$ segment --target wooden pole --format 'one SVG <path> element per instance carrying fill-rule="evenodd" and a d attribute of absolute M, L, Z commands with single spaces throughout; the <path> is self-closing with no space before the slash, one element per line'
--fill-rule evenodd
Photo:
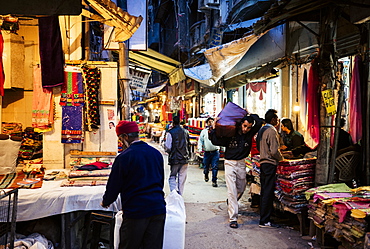
<path fill-rule="evenodd" d="M 128 50 L 126 45 L 124 42 L 120 42 L 119 45 L 119 82 L 122 99 L 121 97 L 122 120 L 130 120 L 130 110 L 131 106 L 130 101 L 129 75 L 129 63 Z"/>
<path fill-rule="evenodd" d="M 336 56 L 335 52 L 335 44 L 337 24 L 338 17 L 337 12 L 338 12 L 336 7 L 324 8 L 322 14 L 322 18 L 320 28 L 320 51 L 319 66 L 320 88 L 320 95 L 323 90 L 333 89 L 335 81 Z M 330 142 L 331 132 L 331 117 L 327 115 L 326 109 L 321 96 L 320 113 L 320 141 L 318 146 L 315 176 L 315 181 L 316 185 L 324 185 L 328 183 L 329 167 Z"/>

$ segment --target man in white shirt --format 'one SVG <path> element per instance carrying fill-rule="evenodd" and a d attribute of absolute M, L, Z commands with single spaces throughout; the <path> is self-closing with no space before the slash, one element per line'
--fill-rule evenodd
<path fill-rule="evenodd" d="M 218 162 L 219 160 L 219 146 L 216 146 L 212 144 L 208 137 L 209 129 L 212 125 L 214 121 L 214 119 L 210 117 L 206 120 L 206 128 L 202 130 L 198 141 L 198 151 L 200 154 L 203 150 L 204 152 L 203 163 L 204 169 L 203 174 L 204 172 L 204 178 L 207 183 L 209 180 L 209 169 L 211 166 L 212 172 L 212 185 L 213 187 L 217 187 Z"/>

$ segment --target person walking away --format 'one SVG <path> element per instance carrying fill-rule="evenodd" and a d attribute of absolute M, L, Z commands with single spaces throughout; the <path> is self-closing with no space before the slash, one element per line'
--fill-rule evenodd
<path fill-rule="evenodd" d="M 249 114 L 251 115 L 244 116 L 236 126 L 236 132 L 234 137 L 217 137 L 216 135 L 215 126 L 216 122 L 213 123 L 213 128 L 209 134 L 212 144 L 226 147 L 225 152 L 225 159 L 224 163 L 225 167 L 225 176 L 228 193 L 228 211 L 230 224 L 228 225 L 232 228 L 238 228 L 237 218 L 238 220 L 238 201 L 242 196 L 246 187 L 246 167 L 245 158 L 249 155 L 251 148 L 252 138 L 262 126 L 262 120 L 255 114 Z"/>
<path fill-rule="evenodd" d="M 178 115 L 173 118 L 173 126 L 167 133 L 165 144 L 165 150 L 168 154 L 168 162 L 170 166 L 169 186 L 171 192 L 175 189 L 181 196 L 184 191 L 184 187 L 187 176 L 187 172 L 189 156 L 190 149 L 189 132 L 185 129 L 180 126 L 180 119 Z"/>
<path fill-rule="evenodd" d="M 119 249 L 151 248 L 162 249 L 166 211 L 163 188 L 164 186 L 164 162 L 162 154 L 156 149 L 144 142 L 139 140 L 139 130 L 136 122 L 124 121 L 120 121 L 116 127 L 116 134 L 123 143 L 128 145 L 127 149 L 117 156 L 112 166 L 112 170 L 107 183 L 101 206 L 108 208 L 117 198 L 120 193 L 123 213 L 123 222 L 120 229 L 120 240 Z"/>
<path fill-rule="evenodd" d="M 212 186 L 214 187 L 218 187 L 217 182 L 218 167 L 219 157 L 219 146 L 216 146 L 212 144 L 208 137 L 209 132 L 209 128 L 212 127 L 213 121 L 214 123 L 214 118 L 209 117 L 206 121 L 206 128 L 201 131 L 198 141 L 198 152 L 200 153 L 204 150 L 203 163 L 204 170 L 203 171 L 204 175 L 204 179 L 207 183 L 209 180 L 209 169 L 211 166 L 212 172 Z"/>
<path fill-rule="evenodd" d="M 277 111 L 273 109 L 269 109 L 265 115 L 265 119 L 266 125 L 262 127 L 258 133 L 257 140 L 257 145 L 260 152 L 260 180 L 261 184 L 260 207 L 260 218 L 259 227 L 277 227 L 277 225 L 273 224 L 270 219 L 272 213 L 273 207 L 274 194 L 276 178 L 276 172 L 279 161 L 283 160 L 283 156 L 281 154 L 279 149 L 280 145 L 278 139 L 278 133 L 275 127 L 278 123 Z"/>

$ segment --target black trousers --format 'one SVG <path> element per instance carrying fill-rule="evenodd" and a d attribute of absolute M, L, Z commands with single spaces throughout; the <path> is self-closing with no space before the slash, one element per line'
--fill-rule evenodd
<path fill-rule="evenodd" d="M 161 214 L 142 219 L 128 219 L 124 216 L 123 222 L 120 229 L 120 242 L 119 249 L 162 249 L 163 245 L 164 227 L 166 214 Z"/>
<path fill-rule="evenodd" d="M 260 209 L 260 224 L 262 224 L 266 223 L 270 221 L 270 217 L 272 213 L 273 209 L 273 205 L 274 195 L 276 180 L 276 174 L 277 166 L 269 163 L 262 163 L 260 166 L 260 178 L 261 186 Z"/>

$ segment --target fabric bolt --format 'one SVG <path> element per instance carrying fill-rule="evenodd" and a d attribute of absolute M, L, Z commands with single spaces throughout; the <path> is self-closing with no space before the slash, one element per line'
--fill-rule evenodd
<path fill-rule="evenodd" d="M 102 176 L 109 176 L 111 171 L 111 169 L 103 169 L 99 170 L 94 170 L 90 171 L 86 170 L 73 170 L 69 172 L 68 176 L 69 178 L 80 177 L 85 177 Z"/>
<path fill-rule="evenodd" d="M 85 96 L 86 102 L 85 124 L 87 131 L 91 131 L 100 127 L 100 123 L 99 100 L 99 93 L 101 76 L 101 72 L 99 68 L 95 67 L 94 68 L 83 65 L 82 68 L 84 81 L 84 85 L 86 90 Z"/>
<path fill-rule="evenodd" d="M 95 163 L 88 164 L 78 167 L 78 170 L 100 170 L 104 168 L 107 168 L 109 165 L 109 163 L 99 162 L 93 162 Z"/>
<path fill-rule="evenodd" d="M 63 106 L 62 109 L 62 133 L 61 142 L 64 143 L 81 143 L 82 141 L 82 106 Z"/>
<path fill-rule="evenodd" d="M 64 80 L 64 55 L 62 47 L 62 41 L 60 29 L 58 16 L 38 17 L 39 25 L 39 43 L 40 57 L 42 72 L 42 83 L 43 87 L 53 87 L 58 86 L 63 84 Z"/>
<path fill-rule="evenodd" d="M 185 181 L 186 183 L 187 174 L 188 164 L 175 164 L 170 166 L 170 170 L 169 183 L 170 191 L 176 190 L 180 195 L 182 195 L 184 191 Z"/>
<path fill-rule="evenodd" d="M 3 58 L 4 40 L 1 31 L 0 32 L 0 96 L 4 96 L 4 87 L 5 77 L 3 63 Z"/>
<path fill-rule="evenodd" d="M 358 143 L 362 136 L 362 123 L 361 92 L 361 77 L 360 79 L 362 59 L 361 61 L 361 55 L 357 55 L 355 58 L 350 87 L 349 106 L 349 128 L 350 126 L 349 132 L 352 138 L 353 143 Z"/>
<path fill-rule="evenodd" d="M 53 103 L 53 96 L 52 89 L 42 87 L 41 71 L 41 67 L 37 66 L 34 66 L 33 73 L 33 79 L 34 77 L 33 86 L 33 92 L 32 115 L 32 125 L 37 131 L 42 132 L 50 131 L 52 128 L 54 112 L 53 113 L 54 108 Z"/>
<path fill-rule="evenodd" d="M 84 105 L 84 91 L 83 80 L 81 70 L 79 67 L 68 66 L 65 68 L 64 75 L 64 83 L 62 87 L 60 102 L 61 107 L 62 106 L 80 106 Z"/>
<path fill-rule="evenodd" d="M 244 193 L 246 186 L 246 175 L 245 158 L 240 160 L 225 160 L 224 165 L 225 163 L 225 177 L 228 193 L 228 207 L 229 221 L 237 221 L 238 217 L 238 201 Z"/>
<path fill-rule="evenodd" d="M 104 186 L 107 184 L 107 180 L 90 180 L 92 181 L 86 180 L 65 180 L 61 183 L 61 187 L 74 187 L 91 186 Z"/>

